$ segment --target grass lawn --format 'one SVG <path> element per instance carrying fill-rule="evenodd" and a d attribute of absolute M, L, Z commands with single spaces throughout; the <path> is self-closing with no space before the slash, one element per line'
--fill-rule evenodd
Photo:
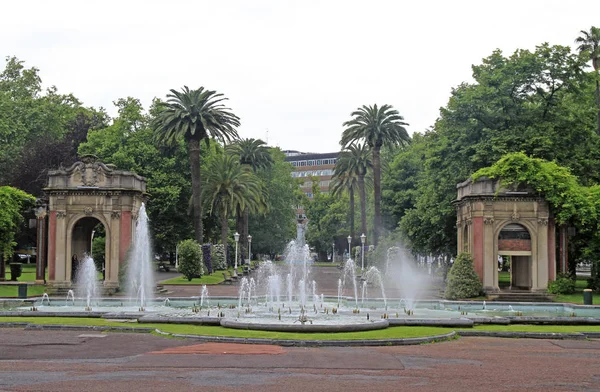
<path fill-rule="evenodd" d="M 190 281 L 183 276 L 181 276 L 160 282 L 160 284 L 173 285 L 191 285 L 218 284 L 224 281 L 223 273 L 226 272 L 228 277 L 233 272 L 233 268 L 226 271 L 222 270 L 218 270 L 214 271 L 211 275 L 206 274 L 199 278 L 195 278 Z M 243 268 L 238 266 L 238 274 L 240 277 L 243 276 Z"/>
<path fill-rule="evenodd" d="M 571 294 L 564 294 L 555 296 L 555 302 L 564 302 L 578 304 L 583 304 L 583 290 L 588 287 L 587 278 L 578 277 L 575 282 L 575 293 Z M 592 292 L 593 300 L 593 305 L 600 305 L 600 292 L 596 291 Z"/>
<path fill-rule="evenodd" d="M 27 282 L 31 281 L 31 282 L 35 281 L 36 273 L 36 264 L 22 264 L 22 272 L 21 276 L 17 280 L 20 282 Z M 11 279 L 10 267 L 7 263 L 6 268 L 6 281 Z M 48 271 L 46 268 L 46 281 L 48 278 Z"/>
<path fill-rule="evenodd" d="M 0 285 L 0 297 L 14 298 L 18 297 L 18 289 L 17 285 Z M 46 290 L 46 286 L 42 285 L 28 285 L 28 289 L 27 293 L 29 297 L 34 296 L 39 296 L 43 294 Z"/>
<path fill-rule="evenodd" d="M 325 267 L 338 267 L 339 265 L 339 263 L 323 262 L 315 262 L 311 264 L 312 266 Z"/>
<path fill-rule="evenodd" d="M 433 327 L 411 327 L 407 326 L 395 327 L 375 331 L 332 333 L 295 333 L 241 330 L 231 329 L 215 326 L 204 326 L 165 324 L 139 324 L 135 322 L 113 322 L 109 320 L 93 318 L 88 319 L 80 318 L 32 317 L 0 317 L 0 322 L 27 322 L 35 324 L 58 325 L 120 326 L 127 327 L 137 327 L 156 328 L 162 331 L 171 333 L 207 336 L 216 336 L 250 338 L 284 339 L 299 340 L 339 340 L 408 338 L 429 336 L 445 334 L 454 330 L 453 328 Z M 474 330 L 489 331 L 530 332 L 563 333 L 590 332 L 599 332 L 598 326 L 508 325 L 482 325 L 474 327 Z"/>

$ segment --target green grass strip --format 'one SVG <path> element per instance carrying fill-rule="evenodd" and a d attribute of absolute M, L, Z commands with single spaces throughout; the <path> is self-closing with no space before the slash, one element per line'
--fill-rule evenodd
<path fill-rule="evenodd" d="M 213 336 L 247 338 L 281 339 L 294 340 L 372 340 L 410 338 L 432 336 L 445 334 L 455 330 L 455 328 L 398 326 L 376 331 L 329 333 L 298 333 L 259 331 L 230 329 L 216 326 L 204 326 L 169 324 L 139 324 L 135 322 L 117 322 L 104 319 L 55 317 L 0 317 L 0 322 L 26 322 L 34 324 L 59 325 L 102 326 L 113 326 L 155 328 L 167 333 L 203 336 Z M 593 332 L 600 332 L 600 326 L 548 325 L 485 325 L 475 326 L 473 330 L 486 331 L 527 332 L 562 333 Z"/>
<path fill-rule="evenodd" d="M 410 338 L 431 336 L 445 334 L 451 332 L 453 328 L 421 327 L 391 327 L 383 330 L 359 332 L 327 333 L 296 333 L 263 331 L 241 330 L 231 329 L 215 326 L 204 326 L 169 324 L 139 324 L 135 322 L 115 322 L 103 319 L 97 319 L 54 317 L 0 317 L 0 322 L 26 322 L 34 324 L 59 325 L 102 326 L 119 326 L 126 327 L 155 328 L 167 333 L 206 336 L 213 336 L 247 338 L 281 339 L 296 340 L 366 340 Z"/>

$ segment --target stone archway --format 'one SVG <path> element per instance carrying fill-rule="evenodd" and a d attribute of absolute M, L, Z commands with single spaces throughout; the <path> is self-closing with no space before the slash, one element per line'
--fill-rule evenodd
<path fill-rule="evenodd" d="M 555 251 L 555 232 L 554 221 L 547 202 L 530 189 L 506 189 L 501 187 L 499 181 L 484 178 L 474 182 L 469 180 L 457 185 L 458 195 L 456 202 L 457 216 L 458 252 L 470 252 L 473 256 L 475 269 L 480 278 L 486 292 L 494 292 L 499 290 L 497 264 L 499 255 L 511 255 L 517 257 L 528 257 L 529 259 L 520 259 L 521 277 L 529 282 L 519 281 L 515 287 L 526 288 L 532 291 L 545 291 L 549 281 L 555 279 L 556 274 Z M 530 249 L 509 249 L 509 244 L 500 243 L 499 236 L 502 230 L 510 225 L 518 225 L 526 229 L 530 237 L 528 245 Z M 467 225 L 469 230 L 463 230 Z M 469 238 L 464 238 L 466 232 Z"/>
<path fill-rule="evenodd" d="M 105 232 L 105 274 L 104 287 L 106 291 L 113 292 L 119 287 L 118 276 L 120 263 L 124 261 L 126 252 L 133 240 L 138 211 L 146 197 L 146 183 L 144 178 L 134 173 L 116 170 L 113 166 L 97 161 L 95 157 L 87 155 L 68 168 L 49 171 L 48 187 L 44 189 L 48 198 L 48 290 L 54 294 L 72 288 L 72 256 L 77 253 L 78 258 L 91 247 L 91 225 L 98 222 L 103 225 Z"/>
<path fill-rule="evenodd" d="M 504 225 L 498 233 L 497 252 L 499 256 L 509 258 L 510 262 L 509 274 L 510 278 L 510 289 L 531 289 L 532 285 L 533 268 L 531 254 L 532 256 L 532 239 L 529 230 L 523 225 L 511 222 Z"/>

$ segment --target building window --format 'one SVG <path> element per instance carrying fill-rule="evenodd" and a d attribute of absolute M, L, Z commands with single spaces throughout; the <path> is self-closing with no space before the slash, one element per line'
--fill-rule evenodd
<path fill-rule="evenodd" d="M 306 161 L 300 161 L 299 164 L 300 162 L 300 166 L 306 166 Z"/>

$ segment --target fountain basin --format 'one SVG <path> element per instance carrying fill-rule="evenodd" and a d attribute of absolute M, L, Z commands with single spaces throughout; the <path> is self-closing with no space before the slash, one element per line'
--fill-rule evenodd
<path fill-rule="evenodd" d="M 261 321 L 253 322 L 246 320 L 222 319 L 220 323 L 222 327 L 235 329 L 268 331 L 281 332 L 308 332 L 312 333 L 317 332 L 325 332 L 329 333 L 342 332 L 358 332 L 384 329 L 390 326 L 388 320 L 376 320 L 367 322 L 340 324 L 318 324 L 302 323 L 287 324 L 272 322 L 265 322 Z"/>

